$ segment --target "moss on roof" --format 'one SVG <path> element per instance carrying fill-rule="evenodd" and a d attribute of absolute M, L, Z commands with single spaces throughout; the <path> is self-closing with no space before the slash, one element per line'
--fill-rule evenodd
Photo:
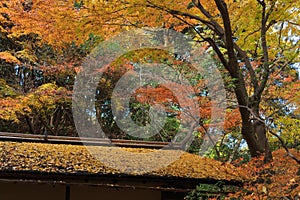
<path fill-rule="evenodd" d="M 17 142 L 6 142 L 0 141 L 0 171 L 33 171 L 44 172 L 69 173 L 108 174 L 118 174 L 141 175 L 141 172 L 137 172 L 134 170 L 129 171 L 121 155 L 107 153 L 117 162 L 122 162 L 122 166 L 124 166 L 124 170 L 120 169 L 116 169 L 108 166 L 91 155 L 89 150 L 84 146 L 74 145 L 56 144 Z M 234 166 L 214 160 L 208 158 L 204 158 L 193 154 L 182 152 L 177 160 L 169 165 L 154 171 L 145 173 L 149 175 L 161 177 L 175 177 L 204 179 L 208 178 L 217 180 L 240 181 L 245 179 Z M 139 154 L 138 161 L 140 166 L 143 167 L 143 156 L 158 150 L 138 148 L 122 148 L 122 150 Z M 117 148 L 115 147 L 96 146 L 98 147 L 91 147 L 102 152 L 113 152 Z M 164 150 L 168 153 L 165 155 L 178 154 L 178 150 Z"/>

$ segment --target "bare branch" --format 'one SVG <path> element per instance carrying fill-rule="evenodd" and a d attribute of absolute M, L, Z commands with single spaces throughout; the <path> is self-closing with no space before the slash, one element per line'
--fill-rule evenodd
<path fill-rule="evenodd" d="M 259 30 L 260 32 L 260 28 L 258 29 L 257 29 L 252 32 L 251 32 L 245 36 L 243 43 L 243 46 L 246 42 L 246 39 L 252 35 L 258 32 Z"/>
<path fill-rule="evenodd" d="M 274 136 L 277 137 L 281 144 L 283 148 L 284 148 L 288 155 L 290 157 L 294 160 L 300 165 L 300 160 L 295 156 L 291 153 L 285 144 L 282 138 L 271 130 L 269 129 L 271 128 L 267 127 L 269 132 Z"/>
<path fill-rule="evenodd" d="M 295 26 L 300 26 L 300 24 L 293 22 L 288 20 L 287 22 L 286 20 L 286 22 Z"/>

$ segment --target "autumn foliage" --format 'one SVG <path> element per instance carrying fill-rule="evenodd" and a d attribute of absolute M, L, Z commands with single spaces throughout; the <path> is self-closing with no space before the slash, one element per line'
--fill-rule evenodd
<path fill-rule="evenodd" d="M 245 184 L 243 188 L 238 192 L 230 196 L 231 198 L 233 197 L 245 199 L 296 199 L 300 198 L 300 186 L 299 184 L 300 180 L 297 163 L 288 156 L 284 150 L 281 149 L 273 152 L 273 156 L 274 160 L 266 165 L 263 161 L 263 158 L 257 158 L 252 160 L 248 163 L 240 165 L 240 169 L 249 179 Z M 298 157 L 300 156 L 300 153 L 295 150 L 291 149 L 290 151 Z M 235 162 L 237 165 L 238 161 Z"/>
<path fill-rule="evenodd" d="M 244 162 L 249 160 L 249 152 L 246 146 L 247 141 L 252 157 L 262 153 L 266 148 L 257 150 L 260 142 L 253 122 L 259 120 L 265 127 L 263 136 L 268 139 L 270 150 L 278 150 L 282 145 L 300 150 L 300 128 L 299 35 L 299 1 L 284 0 L 280 1 L 254 0 L 238 1 L 228 0 L 224 1 L 184 0 L 165 1 L 157 0 L 121 1 L 87 0 L 2 0 L 0 3 L 0 131 L 73 136 L 77 136 L 72 114 L 72 98 L 75 79 L 82 70 L 83 61 L 100 42 L 118 33 L 138 27 L 160 27 L 177 31 L 190 36 L 209 54 L 215 59 L 226 88 L 226 113 L 217 112 L 221 115 L 225 114 L 224 128 L 221 139 L 207 155 L 222 161 L 238 164 L 239 160 L 233 161 L 242 157 Z M 196 136 L 190 151 L 197 153 L 209 126 L 218 125 L 210 123 L 213 103 L 206 86 L 208 82 L 203 79 L 187 61 L 165 51 L 154 49 L 141 49 L 122 56 L 105 67 L 95 95 L 95 110 L 98 122 L 109 138 L 138 139 L 127 135 L 116 124 L 111 107 L 111 96 L 117 83 L 124 74 L 135 70 L 137 64 L 162 63 L 172 67 L 189 80 L 190 85 L 176 83 L 172 85 L 146 84 L 138 88 L 132 96 L 130 103 L 132 117 L 135 122 L 145 125 L 149 117 L 149 106 L 160 104 L 167 112 L 168 116 L 164 129 L 156 136 L 148 140 L 163 141 L 170 141 L 179 130 L 183 112 L 179 99 L 186 104 L 194 100 L 201 106 L 196 111 L 200 116 L 197 129 L 192 133 Z M 254 199 L 266 199 L 295 198 L 299 193 L 299 176 L 295 176 L 297 165 L 287 157 L 281 149 L 273 153 L 273 161 L 264 166 L 260 158 L 252 159 L 249 163 L 240 165 L 240 170 L 250 178 L 242 190 L 227 198 Z M 191 98 L 184 94 L 176 95 L 168 87 L 180 89 L 192 89 L 197 95 Z M 299 153 L 292 151 L 296 156 L 300 157 Z M 279 135 L 283 141 L 278 140 Z"/>

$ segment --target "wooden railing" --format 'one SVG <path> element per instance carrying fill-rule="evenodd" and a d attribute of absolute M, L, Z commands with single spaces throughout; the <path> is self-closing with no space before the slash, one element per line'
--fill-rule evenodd
<path fill-rule="evenodd" d="M 114 139 L 95 138 L 83 137 L 78 137 L 58 136 L 48 135 L 47 138 L 43 135 L 39 135 L 29 134 L 18 133 L 0 132 L 0 141 L 4 141 L 27 142 L 40 142 L 45 143 L 64 144 L 79 145 L 112 146 L 126 147 L 137 148 L 148 148 L 159 149 L 163 148 L 172 149 L 180 149 L 180 143 L 170 143 L 166 142 L 148 141 L 134 140 Z"/>

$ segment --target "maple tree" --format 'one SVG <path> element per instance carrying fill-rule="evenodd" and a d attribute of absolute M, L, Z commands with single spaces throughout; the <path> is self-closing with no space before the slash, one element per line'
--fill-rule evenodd
<path fill-rule="evenodd" d="M 234 104 L 239 109 L 242 120 L 242 136 L 247 141 L 252 157 L 266 151 L 266 158 L 271 158 L 266 137 L 266 133 L 263 121 L 268 115 L 267 110 L 275 106 L 267 98 L 268 94 L 283 96 L 278 91 L 272 90 L 273 74 L 282 73 L 291 68 L 291 64 L 298 61 L 297 38 L 299 17 L 297 8 L 300 3 L 288 1 L 281 2 L 273 1 L 210 1 L 171 1 L 124 1 L 120 3 L 116 1 L 109 2 L 103 1 L 65 1 L 59 0 L 54 3 L 49 1 L 25 0 L 16 0 L 14 1 L 3 1 L 1 10 L 10 16 L 10 29 L 15 33 L 10 36 L 21 34 L 32 34 L 40 44 L 39 36 L 49 49 L 53 48 L 63 52 L 64 56 L 48 59 L 43 68 L 49 75 L 46 82 L 57 81 L 56 76 L 60 74 L 66 66 L 70 66 L 70 77 L 74 76 L 72 71 L 74 66 L 78 66 L 81 58 L 86 55 L 97 41 L 102 41 L 96 38 L 106 38 L 131 27 L 158 26 L 174 29 L 193 36 L 196 41 L 204 42 L 209 49 L 213 49 L 212 55 L 218 58 L 223 69 L 228 91 L 235 93 L 237 100 Z M 36 57 L 33 53 L 32 38 L 31 43 L 25 46 L 30 48 L 23 52 L 29 63 L 36 61 Z M 10 52 L 2 52 L 1 57 L 5 59 L 6 63 L 18 63 Z M 231 125 L 239 128 L 240 124 L 227 120 L 227 127 Z M 276 121 L 284 120 L 284 112 L 282 116 L 274 117 Z M 64 86 L 64 75 L 58 86 Z M 58 64 L 54 60 L 65 60 Z M 239 116 L 235 111 L 231 116 Z M 287 122 L 294 119 L 289 116 Z M 153 92 L 160 88 L 152 88 Z M 297 88 L 296 84 L 290 88 Z M 231 120 L 236 118 L 228 116 Z M 286 99 L 291 98 L 286 94 Z M 293 100 L 298 107 L 297 101 Z M 72 88 L 70 83 L 68 89 Z M 42 11 L 46 9 L 47 13 Z M 68 44 L 72 45 L 67 48 Z"/>
<path fill-rule="evenodd" d="M 61 55 L 56 52 L 50 45 L 42 41 L 37 33 L 29 32 L 18 32 L 13 30 L 17 23 L 11 19 L 10 11 L 4 1 L 0 3 L 1 21 L 0 25 L 1 31 L 1 44 L 0 61 L 1 85 L 0 89 L 1 93 L 0 99 L 1 103 L 0 116 L 1 122 L 1 131 L 28 132 L 34 134 L 40 134 L 46 131 L 52 134 L 56 134 L 64 132 L 75 136 L 74 130 L 66 131 L 67 127 L 73 126 L 70 104 L 67 95 L 73 84 L 74 72 L 73 65 L 67 59 L 67 55 L 64 56 L 64 63 L 60 61 Z M 63 92 L 58 92 L 57 90 L 61 91 L 66 90 Z M 63 87 L 56 87 L 58 85 Z"/>
<path fill-rule="evenodd" d="M 282 70 L 288 65 L 297 61 L 299 49 L 297 40 L 293 40 L 293 35 L 297 35 L 300 30 L 295 27 L 299 22 L 299 16 L 297 8 L 300 3 L 293 2 L 259 1 L 233 2 L 217 1 L 212 2 L 212 6 L 208 7 L 203 1 L 192 1 L 193 10 L 189 11 L 173 9 L 166 6 L 158 2 L 148 1 L 148 5 L 173 15 L 181 18 L 183 22 L 191 25 L 195 34 L 203 40 L 208 42 L 213 49 L 228 73 L 233 80 L 234 90 L 241 115 L 242 121 L 242 136 L 246 140 L 252 156 L 256 156 L 264 152 L 268 161 L 272 158 L 267 139 L 265 125 L 262 119 L 261 107 L 260 106 L 265 89 L 268 84 L 272 84 L 270 77 L 276 71 Z M 192 24 L 184 19 L 192 19 L 196 21 Z M 206 30 L 210 30 L 211 35 L 208 35 Z"/>
<path fill-rule="evenodd" d="M 246 140 L 252 157 L 265 154 L 265 160 L 270 161 L 272 157 L 270 150 L 278 149 L 282 143 L 271 132 L 280 135 L 285 146 L 299 149 L 300 140 L 299 129 L 299 111 L 300 107 L 299 74 L 294 67 L 299 61 L 299 15 L 299 1 L 289 1 L 250 0 L 242 1 L 223 0 L 206 1 L 202 0 L 170 1 L 147 0 L 133 1 L 117 1 L 59 0 L 55 1 L 47 0 L 2 0 L 0 5 L 0 131 L 27 132 L 37 134 L 47 134 L 77 136 L 73 122 L 71 108 L 71 96 L 75 77 L 79 70 L 83 60 L 99 42 L 120 32 L 136 27 L 161 27 L 175 30 L 190 36 L 197 42 L 201 44 L 212 57 L 217 59 L 219 69 L 222 73 L 227 91 L 228 105 L 224 130 L 224 135 L 213 150 L 208 152 L 207 156 L 236 164 L 240 160 L 233 160 L 243 156 L 246 162 L 249 158 L 247 150 L 243 149 L 244 144 L 242 138 Z M 185 75 L 195 75 L 193 69 L 183 61 L 166 52 L 147 49 L 135 52 L 130 52 L 112 63 L 106 70 L 98 84 L 96 99 L 96 111 L 98 119 L 104 131 L 111 138 L 137 139 L 125 134 L 117 125 L 113 117 L 110 97 L 117 82 L 123 74 L 133 69 L 135 63 L 162 62 L 178 69 L 182 67 Z M 226 198 L 260 199 L 281 197 L 292 198 L 299 195 L 297 182 L 299 178 L 295 176 L 297 165 L 280 150 L 273 153 L 274 162 L 262 166 L 262 158 L 254 159 L 248 164 L 241 165 L 240 171 L 252 178 L 249 183 L 244 185 L 245 189 Z M 163 130 L 150 140 L 171 141 L 178 131 L 180 124 L 180 112 L 177 97 L 165 87 L 152 83 L 139 88 L 132 97 L 130 104 L 133 121 L 144 126 L 149 120 L 149 106 L 159 103 L 167 110 L 168 118 Z M 192 143 L 190 151 L 197 153 L 210 122 L 211 102 L 207 96 L 203 95 L 196 100 L 200 103 L 201 122 L 195 134 L 196 140 Z M 187 76 L 195 82 L 195 91 L 205 91 L 205 83 L 200 76 Z M 299 157 L 299 153 L 291 151 L 294 155 Z M 177 84 L 178 89 L 184 86 Z"/>

